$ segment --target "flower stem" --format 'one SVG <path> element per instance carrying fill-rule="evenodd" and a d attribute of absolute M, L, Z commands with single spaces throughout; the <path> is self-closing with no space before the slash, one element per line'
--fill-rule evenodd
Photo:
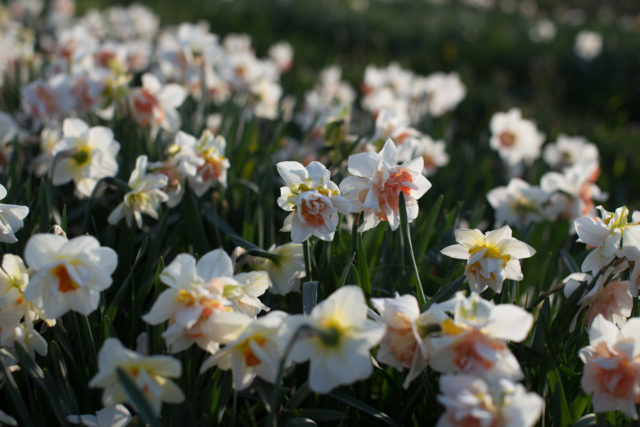
<path fill-rule="evenodd" d="M 402 236 L 409 253 L 414 273 L 416 285 L 416 289 L 419 305 L 422 306 L 426 303 L 426 297 L 422 286 L 418 269 L 413 250 L 409 226 L 407 218 L 407 214 L 404 193 L 400 191 L 399 198 L 399 209 L 401 225 Z"/>
<path fill-rule="evenodd" d="M 311 255 L 311 251 L 309 239 L 308 239 L 303 242 L 303 246 L 305 265 L 306 280 L 308 281 L 312 281 L 312 274 Z"/>

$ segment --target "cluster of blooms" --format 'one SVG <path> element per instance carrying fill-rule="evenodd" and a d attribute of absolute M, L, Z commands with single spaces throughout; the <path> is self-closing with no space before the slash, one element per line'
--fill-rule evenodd
<path fill-rule="evenodd" d="M 516 359 L 506 346 L 506 341 L 521 342 L 526 338 L 533 324 L 533 316 L 518 306 L 507 304 L 495 305 L 474 292 L 467 298 L 460 292 L 446 302 L 431 305 L 426 312 L 420 313 L 416 298 L 410 295 L 373 299 L 372 302 L 386 328 L 377 356 L 378 361 L 400 370 L 410 368 L 404 383 L 405 389 L 427 365 L 444 374 L 439 381 L 442 394 L 437 398 L 447 408 L 438 425 L 464 426 L 469 425 L 534 425 L 539 417 L 543 407 L 543 401 L 536 393 L 527 393 L 523 386 L 514 382 L 523 379 L 524 375 Z"/>
<path fill-rule="evenodd" d="M 573 221 L 580 216 L 595 213 L 594 200 L 605 201 L 608 196 L 595 184 L 600 172 L 598 150 L 594 144 L 579 136 L 572 137 L 560 134 L 555 143 L 549 144 L 545 147 L 543 157 L 546 163 L 555 170 L 544 174 L 541 179 L 539 186 L 533 186 L 519 178 L 513 176 L 507 186 L 501 186 L 491 190 L 487 195 L 488 201 L 495 210 L 496 224 L 508 223 L 522 228 L 532 223 L 563 218 Z M 524 162 L 531 162 L 540 157 L 544 136 L 538 132 L 533 122 L 521 118 L 519 109 L 513 109 L 506 113 L 498 113 L 492 118 L 491 125 L 492 134 L 491 141 L 492 148 L 497 149 L 505 162 L 512 168 L 512 173 L 520 171 Z"/>
<path fill-rule="evenodd" d="M 319 162 L 312 162 L 305 168 L 300 163 L 288 161 L 278 163 L 278 171 L 286 185 L 282 187 L 278 203 L 281 208 L 292 213 L 286 218 L 282 231 L 291 231 L 292 242 L 299 243 L 314 235 L 324 240 L 332 240 L 338 221 L 338 213 L 359 213 L 364 221 L 357 231 L 363 232 L 376 226 L 382 221 L 387 221 L 393 231 L 400 225 L 400 216 L 399 203 L 400 193 L 404 194 L 408 222 L 415 221 L 419 211 L 417 200 L 425 194 L 432 185 L 422 174 L 423 167 L 422 156 L 398 165 L 398 154 L 394 142 L 389 138 L 380 153 L 368 152 L 351 155 L 348 160 L 348 170 L 351 175 L 343 180 L 339 187 L 330 180 L 330 172 Z"/>
<path fill-rule="evenodd" d="M 362 85 L 364 96 L 362 103 L 365 109 L 375 114 L 387 109 L 396 110 L 401 115 L 408 118 L 410 123 L 416 124 L 426 115 L 438 117 L 454 109 L 466 95 L 466 89 L 456 72 L 448 73 L 436 72 L 427 76 L 419 76 L 393 62 L 386 67 L 380 68 L 370 65 L 366 68 Z"/>

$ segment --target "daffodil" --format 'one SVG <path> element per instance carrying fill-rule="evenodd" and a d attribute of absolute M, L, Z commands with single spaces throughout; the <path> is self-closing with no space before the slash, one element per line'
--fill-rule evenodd
<path fill-rule="evenodd" d="M 48 318 L 58 318 L 71 309 L 87 316 L 98 307 L 100 292 L 112 285 L 111 276 L 117 265 L 117 254 L 113 249 L 101 246 L 97 239 L 91 236 L 80 236 L 69 240 L 64 236 L 49 234 L 36 234 L 30 238 L 25 247 L 25 261 L 33 272 L 23 296 L 40 307 Z"/>
<path fill-rule="evenodd" d="M 201 373 L 213 366 L 226 370 L 232 369 L 234 389 L 239 390 L 247 388 L 255 378 L 259 377 L 271 383 L 275 382 L 280 362 L 284 349 L 290 338 L 290 332 L 281 326 L 288 315 L 281 311 L 273 311 L 266 315 L 255 319 L 245 316 L 244 327 L 237 330 L 233 340 L 217 351 L 202 364 Z"/>
<path fill-rule="evenodd" d="M 409 372 L 403 384 L 404 388 L 408 388 L 409 384 L 418 376 L 427 365 L 430 358 L 429 350 L 425 343 L 429 338 L 428 332 L 424 329 L 432 325 L 439 325 L 448 317 L 438 304 L 432 304 L 427 312 L 420 313 L 418 303 L 415 297 L 411 295 L 397 295 L 393 298 L 375 298 L 370 301 L 380 315 L 379 321 L 386 324 L 386 330 L 375 358 L 380 362 L 392 366 L 397 369 L 409 368 Z"/>
<path fill-rule="evenodd" d="M 352 212 L 362 212 L 364 216 L 363 223 L 357 231 L 364 231 L 374 227 L 381 221 L 388 221 L 392 230 L 397 229 L 400 224 L 399 199 L 401 191 L 404 195 L 408 222 L 414 221 L 417 217 L 419 211 L 418 200 L 430 189 L 431 183 L 422 175 L 423 165 L 423 157 L 418 157 L 398 166 L 398 152 L 393 141 L 388 139 L 380 153 L 368 152 L 351 155 L 348 160 L 348 170 L 351 175 L 343 180 L 340 185 L 341 192 L 348 198 L 352 205 Z"/>
<path fill-rule="evenodd" d="M 128 401 L 125 392 L 117 373 L 118 368 L 122 370 L 133 382 L 147 399 L 156 413 L 160 413 L 162 402 L 177 403 L 184 401 L 184 395 L 180 389 L 170 378 L 178 378 L 181 374 L 181 363 L 173 357 L 161 355 L 145 356 L 124 347 L 117 338 L 108 338 L 104 343 L 98 355 L 98 373 L 89 381 L 89 386 L 103 388 L 102 402 L 105 406 L 109 406 Z"/>
<path fill-rule="evenodd" d="M 447 318 L 441 324 L 440 335 L 430 339 L 431 353 L 430 365 L 433 369 L 445 373 L 464 373 L 477 375 L 491 381 L 498 378 L 521 379 L 523 374 L 517 360 L 509 350 L 506 341 L 521 342 L 526 338 L 533 324 L 533 316 L 520 307 L 509 304 L 496 305 L 484 299 L 474 292 L 467 298 L 460 291 L 454 298 L 442 304 L 442 308 L 453 314 L 453 318 Z"/>
<path fill-rule="evenodd" d="M 460 374 L 458 375 L 445 375 L 440 377 L 439 382 L 441 393 L 438 397 L 438 401 L 445 406 L 445 413 L 441 416 L 436 425 L 438 427 L 494 426 L 511 427 L 530 427 L 536 424 L 541 415 L 544 405 L 544 400 L 535 393 L 526 391 L 524 387 L 507 379 L 503 379 L 490 383 L 481 378 L 468 375 Z"/>
<path fill-rule="evenodd" d="M 0 204 L 0 242 L 7 243 L 14 243 L 18 241 L 15 234 L 23 225 L 23 220 L 29 214 L 29 209 L 27 206 L 8 204 Z M 6 188 L 0 183 L 0 200 L 4 199 L 7 194 Z"/>
<path fill-rule="evenodd" d="M 525 243 L 513 238 L 509 226 L 503 226 L 502 228 L 488 232 L 484 235 L 480 230 L 456 229 L 455 234 L 458 244 L 449 246 L 443 249 L 440 253 L 453 258 L 466 259 L 465 277 L 473 292 L 481 292 L 490 286 L 495 292 L 501 293 L 504 279 L 519 280 L 523 279 L 519 260 L 530 257 L 535 254 L 535 250 Z"/>
<path fill-rule="evenodd" d="M 278 205 L 286 211 L 292 212 L 286 217 L 282 231 L 291 231 L 291 238 L 294 243 L 301 243 L 313 235 L 323 240 L 332 241 L 338 222 L 338 213 L 349 213 L 350 205 L 346 198 L 341 196 L 337 185 L 330 180 L 330 173 L 322 163 L 314 161 L 305 167 L 297 162 L 287 161 L 276 164 L 278 171 L 286 185 L 281 187 Z"/>
<path fill-rule="evenodd" d="M 513 108 L 505 113 L 501 112 L 495 113 L 491 119 L 490 126 L 491 133 L 490 146 L 492 149 L 497 150 L 505 163 L 512 168 L 516 167 L 522 161 L 529 163 L 536 159 L 540 156 L 541 147 L 546 137 L 539 131 L 533 121 L 522 118 L 521 112 L 518 108 Z"/>
<path fill-rule="evenodd" d="M 127 226 L 131 227 L 134 218 L 138 228 L 142 228 L 142 213 L 146 214 L 157 220 L 158 216 L 157 210 L 161 202 L 167 201 L 168 197 L 162 190 L 166 185 L 168 181 L 166 176 L 162 174 L 147 174 L 147 156 L 143 155 L 138 157 L 136 161 L 136 167 L 132 172 L 129 181 L 130 191 L 125 194 L 124 201 L 117 206 L 111 213 L 108 218 L 109 224 L 116 224 L 124 217 L 126 218 Z"/>
<path fill-rule="evenodd" d="M 216 352 L 220 342 L 229 341 L 225 337 L 237 327 L 233 322 L 229 323 L 228 318 L 236 319 L 236 310 L 252 317 L 266 307 L 256 298 L 264 293 L 269 286 L 268 276 L 266 272 L 258 272 L 242 273 L 234 276 L 233 267 L 230 257 L 220 248 L 205 254 L 198 262 L 189 254 L 180 254 L 164 269 L 160 276 L 160 280 L 170 287 L 159 295 L 150 312 L 142 317 L 147 323 L 156 324 L 169 320 L 169 327 L 162 334 L 171 352 L 179 352 L 195 343 L 202 348 L 210 352 Z"/>
<path fill-rule="evenodd" d="M 574 223 L 579 242 L 585 243 L 592 249 L 583 262 L 581 268 L 582 272 L 590 272 L 594 276 L 604 267 L 615 259 L 627 257 L 640 250 L 640 221 L 636 217 L 634 222 L 628 222 L 629 209 L 625 206 L 620 207 L 614 212 L 608 212 L 602 206 L 598 206 L 601 217 L 582 216 L 576 219 Z"/>
<path fill-rule="evenodd" d="M 598 412 L 604 412 L 619 410 L 634 419 L 638 418 L 635 403 L 640 397 L 640 318 L 632 318 L 620 329 L 599 314 L 594 320 L 589 331 L 590 344 L 580 350 L 579 357 L 585 364 L 584 372 L 581 383 L 583 390 L 587 393 L 592 393 L 593 411 Z"/>
<path fill-rule="evenodd" d="M 100 126 L 90 127 L 80 119 L 70 118 L 63 121 L 63 138 L 54 148 L 54 155 L 61 155 L 59 162 L 54 166 L 53 185 L 61 185 L 73 180 L 76 186 L 77 192 L 84 197 L 89 197 L 98 181 L 102 178 L 115 176 L 118 171 L 118 164 L 115 157 L 120 149 L 119 143 L 114 140 L 113 133 L 110 129 Z"/>
<path fill-rule="evenodd" d="M 143 126 L 151 125 L 153 130 L 160 128 L 169 133 L 174 133 L 179 130 L 181 122 L 180 116 L 177 110 L 182 104 L 187 94 L 183 87 L 174 83 L 168 84 L 163 86 L 155 75 L 146 72 L 142 77 L 142 87 L 134 89 L 131 95 L 130 102 L 130 106 L 134 119 Z"/>
<path fill-rule="evenodd" d="M 305 276 L 305 270 L 303 249 L 302 244 L 290 242 L 286 244 L 278 246 L 273 246 L 267 251 L 273 255 L 275 259 L 267 258 L 261 259 L 258 263 L 258 268 L 267 272 L 273 285 L 268 289 L 271 293 L 283 295 L 296 290 L 300 288 L 300 279 Z"/>
<path fill-rule="evenodd" d="M 382 340 L 385 330 L 385 325 L 367 319 L 367 306 L 361 288 L 354 286 L 344 286 L 336 291 L 313 309 L 308 317 L 303 317 L 289 324 L 289 328 L 302 327 L 310 327 L 310 332 L 297 341 L 292 349 L 291 357 L 296 363 L 310 360 L 309 383 L 311 390 L 320 393 L 326 393 L 338 386 L 352 383 L 369 377 L 373 368 L 370 359 L 370 349 Z"/>

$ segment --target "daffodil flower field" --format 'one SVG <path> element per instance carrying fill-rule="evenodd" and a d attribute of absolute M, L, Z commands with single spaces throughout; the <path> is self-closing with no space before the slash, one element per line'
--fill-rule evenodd
<path fill-rule="evenodd" d="M 632 2 L 556 2 L 548 0 L 380 0 L 172 2 L 167 0 L 122 5 L 98 0 L 8 0 L 0 8 L 0 424 L 113 426 L 144 425 L 307 426 L 311 425 L 564 426 L 619 425 L 637 423 L 640 398 L 640 122 L 640 8 Z"/>

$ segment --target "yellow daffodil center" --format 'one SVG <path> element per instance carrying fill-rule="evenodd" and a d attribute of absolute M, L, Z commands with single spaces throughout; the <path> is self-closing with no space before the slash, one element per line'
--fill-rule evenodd
<path fill-rule="evenodd" d="M 488 258 L 502 259 L 504 265 L 510 260 L 510 255 L 506 254 L 502 254 L 499 249 L 494 246 L 485 243 L 484 245 L 475 247 L 468 250 L 471 255 L 472 255 L 480 251 L 485 248 L 487 249 L 483 257 Z"/>
<path fill-rule="evenodd" d="M 316 191 L 323 195 L 327 197 L 337 196 L 339 191 L 326 188 L 322 186 L 318 186 L 314 188 L 309 186 L 305 182 L 292 187 L 291 190 L 296 196 L 304 192 L 309 191 Z"/>
<path fill-rule="evenodd" d="M 340 319 L 333 318 L 323 322 L 322 327 L 318 332 L 320 340 L 324 346 L 329 347 L 335 347 L 339 346 L 341 338 L 347 328 L 340 321 Z"/>
<path fill-rule="evenodd" d="M 441 329 L 442 333 L 449 335 L 457 335 L 465 331 L 465 328 L 458 326 L 450 319 L 446 319 L 441 325 Z"/>
<path fill-rule="evenodd" d="M 80 146 L 71 157 L 75 162 L 77 166 L 82 166 L 86 164 L 89 160 L 90 158 L 89 147 L 85 146 Z"/>

